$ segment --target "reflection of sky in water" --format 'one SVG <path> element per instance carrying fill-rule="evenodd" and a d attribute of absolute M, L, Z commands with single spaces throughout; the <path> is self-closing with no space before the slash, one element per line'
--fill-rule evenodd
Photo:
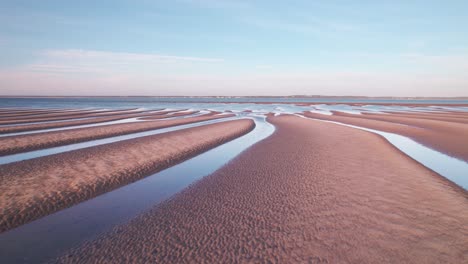
<path fill-rule="evenodd" d="M 4 134 L 0 134 L 0 137 L 11 136 L 15 136 L 29 134 L 33 134 L 47 132 L 66 130 L 74 129 L 79 128 L 93 127 L 106 125 L 119 124 L 127 123 L 132 122 L 138 122 L 143 121 L 137 118 L 127 118 L 123 119 L 117 120 L 112 121 L 97 123 L 82 125 L 77 125 L 64 127 L 47 129 L 29 131 L 10 133 Z"/>
<path fill-rule="evenodd" d="M 454 158 L 420 144 L 409 138 L 399 135 L 356 126 L 333 121 L 328 121 L 310 118 L 318 121 L 332 123 L 368 131 L 382 136 L 392 144 L 406 154 L 418 162 L 467 190 L 468 190 L 468 163 L 464 161 Z"/>
<path fill-rule="evenodd" d="M 241 137 L 210 150 L 186 161 L 138 181 L 66 209 L 60 211 L 7 232 L 0 234 L 0 263 L 9 263 L 27 261 L 42 262 L 65 250 L 77 245 L 85 240 L 91 239 L 111 228 L 117 224 L 121 223 L 131 218 L 173 195 L 197 180 L 212 173 L 242 152 L 248 147 L 272 134 L 275 127 L 264 121 L 264 117 L 253 117 L 256 122 L 256 128 L 251 132 Z"/>
<path fill-rule="evenodd" d="M 92 140 L 80 143 L 73 144 L 27 152 L 4 156 L 0 157 L 0 165 L 34 158 L 66 152 L 74 150 L 106 144 L 124 140 L 153 135 L 184 129 L 204 125 L 211 124 L 224 121 L 233 120 L 237 118 L 225 118 L 223 119 L 213 120 L 183 125 L 175 126 L 142 132 L 118 136 L 110 137 L 102 139 Z"/>

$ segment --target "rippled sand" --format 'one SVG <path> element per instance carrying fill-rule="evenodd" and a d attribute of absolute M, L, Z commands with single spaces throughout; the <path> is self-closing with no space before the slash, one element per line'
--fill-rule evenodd
<path fill-rule="evenodd" d="M 59 261 L 67 263 L 112 263 L 129 262 L 168 263 L 223 263 L 246 262 L 301 263 L 464 263 L 468 257 L 468 225 L 468 197 L 466 191 L 419 164 L 393 147 L 380 136 L 347 127 L 289 116 L 269 117 L 278 130 L 274 134 L 246 151 L 223 168 L 196 183 L 169 200 L 96 240 L 85 244 L 65 254 Z"/>
<path fill-rule="evenodd" d="M 209 149 L 247 133 L 253 129 L 255 125 L 252 120 L 237 120 L 196 127 L 158 135 L 149 136 L 98 146 L 0 166 L 0 232 L 4 231 L 85 200 L 134 181 L 175 164 Z"/>

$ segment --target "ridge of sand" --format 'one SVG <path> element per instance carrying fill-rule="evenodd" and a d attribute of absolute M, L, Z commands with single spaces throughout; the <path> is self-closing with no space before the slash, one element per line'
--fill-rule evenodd
<path fill-rule="evenodd" d="M 382 138 L 372 133 L 338 125 L 288 116 L 281 116 L 268 119 L 278 128 L 273 135 L 251 147 L 231 162 L 213 174 L 202 179 L 172 198 L 96 240 L 89 242 L 65 254 L 57 261 L 63 263 L 232 263 L 462 263 L 468 258 L 466 247 L 468 243 L 468 197 L 465 191 L 419 164 L 392 146 Z"/>
<path fill-rule="evenodd" d="M 174 111 L 166 111 L 168 112 L 147 113 L 145 112 L 133 114 L 127 114 L 115 115 L 107 117 L 96 117 L 88 119 L 80 120 L 75 120 L 58 122 L 50 123 L 26 124 L 16 126 L 0 127 L 0 134 L 12 133 L 30 131 L 46 129 L 66 127 L 80 125 L 94 124 L 130 118 L 142 117 L 155 117 L 164 118 L 158 116 L 165 116 L 165 114 L 173 112 Z"/>
<path fill-rule="evenodd" d="M 398 117 L 394 122 L 390 121 L 385 121 L 373 119 L 372 117 L 360 115 L 345 115 L 341 113 L 338 115 L 326 115 L 316 114 L 308 112 L 304 112 L 303 115 L 307 117 L 323 120 L 335 121 L 343 123 L 382 131 L 402 135 L 408 137 L 421 144 L 453 157 L 466 161 L 468 161 L 468 140 L 466 140 L 466 125 L 457 123 L 441 122 L 433 121 L 429 126 L 427 122 L 422 126 L 413 126 L 400 123 Z M 418 125 L 423 125 L 420 121 Z M 460 130 L 454 129 L 456 128 L 460 128 Z"/>
<path fill-rule="evenodd" d="M 466 116 L 462 116 L 450 114 L 428 113 L 421 113 L 403 112 L 405 113 L 399 112 L 384 112 L 393 116 L 409 118 L 420 119 L 424 119 L 435 120 L 452 122 L 459 123 L 468 124 L 468 113 Z M 370 113 L 364 112 L 363 115 L 378 115 L 378 113 Z"/>
<path fill-rule="evenodd" d="M 251 120 L 244 119 L 208 125 L 108 144 L 16 163 L 17 164 L 0 166 L 0 231 L 4 231 L 57 211 L 134 181 L 154 173 L 249 132 L 255 127 L 255 123 Z"/>
<path fill-rule="evenodd" d="M 168 118 L 178 117 L 192 115 L 200 112 L 198 111 L 189 111 L 187 112 L 178 112 L 173 114 L 161 116 L 148 116 L 140 118 L 143 120 L 154 120 Z"/>
<path fill-rule="evenodd" d="M 47 148 L 69 144 L 82 142 L 109 137 L 146 131 L 174 126 L 211 120 L 228 117 L 229 116 L 214 116 L 211 114 L 201 116 L 169 120 L 125 123 L 73 129 L 62 131 L 54 131 L 41 133 L 13 136 L 9 136 L 0 138 L 0 156 Z M 230 117 L 235 116 L 230 114 Z"/>
<path fill-rule="evenodd" d="M 332 111 L 333 115 L 342 116 L 356 118 L 362 118 L 372 120 L 384 121 L 394 123 L 402 124 L 410 126 L 423 128 L 428 129 L 455 134 L 461 134 L 468 135 L 468 124 L 453 122 L 446 120 L 438 120 L 435 118 L 430 119 L 418 118 L 414 118 L 402 116 L 395 116 L 391 114 L 370 114 L 370 113 L 359 115 L 355 115 L 347 113 Z"/>
<path fill-rule="evenodd" d="M 83 110 L 71 110 L 63 109 L 59 110 L 57 109 L 55 110 L 31 110 L 19 112 L 15 111 L 1 111 L 0 113 L 0 117 L 1 119 L 6 118 L 16 117 L 21 118 L 29 116 L 33 117 L 39 115 L 49 114 L 56 113 L 64 113 L 62 112 L 72 113 L 78 111 L 85 111 Z"/>
<path fill-rule="evenodd" d="M 158 113 L 146 113 L 142 113 L 132 114 L 125 114 L 107 117 L 94 117 L 89 119 L 79 120 L 74 120 L 58 122 L 50 123 L 28 124 L 15 126 L 1 127 L 0 125 L 0 134 L 3 134 L 21 132 L 39 130 L 53 128 L 58 128 L 65 127 L 82 125 L 95 124 L 106 122 L 114 121 L 128 118 L 139 117 L 144 117 L 156 115 L 161 115 Z"/>
<path fill-rule="evenodd" d="M 0 125 L 5 125 L 24 124 L 38 122 L 59 121 L 64 120 L 75 119 L 96 117 L 105 116 L 110 116 L 127 114 L 136 113 L 140 113 L 149 112 L 141 110 L 137 111 L 135 109 L 126 109 L 122 110 L 100 110 L 94 111 L 80 110 L 75 113 L 69 113 L 66 111 L 56 114 L 52 116 L 43 115 L 33 118 L 8 118 L 0 121 Z"/>

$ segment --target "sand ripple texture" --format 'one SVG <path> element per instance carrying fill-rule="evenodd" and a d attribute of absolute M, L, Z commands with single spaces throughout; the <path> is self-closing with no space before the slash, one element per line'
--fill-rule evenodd
<path fill-rule="evenodd" d="M 134 139 L 35 159 L 8 165 L 0 166 L 0 231 L 4 231 L 93 197 L 144 177 L 175 164 L 209 149 L 247 133 L 255 127 L 255 123 L 251 120 L 244 119 L 191 128 L 173 132 Z"/>
<path fill-rule="evenodd" d="M 465 263 L 468 258 L 468 197 L 465 191 L 419 164 L 392 146 L 379 135 L 343 126 L 289 116 L 280 116 L 269 119 L 278 128 L 273 135 L 244 152 L 233 161 L 213 174 L 204 178 L 172 198 L 126 224 L 116 228 L 110 233 L 71 251 L 57 261 L 65 263 L 271 263 Z"/>
<path fill-rule="evenodd" d="M 468 124 L 456 122 L 444 121 L 433 119 L 429 120 L 427 119 L 413 118 L 380 114 L 369 114 L 357 115 L 341 113 L 337 113 L 328 116 L 306 112 L 303 114 L 308 117 L 325 120 L 335 121 L 347 124 L 368 128 L 402 135 L 410 138 L 421 144 L 451 156 L 468 162 L 468 142 L 467 138 L 468 132 Z"/>
<path fill-rule="evenodd" d="M 94 127 L 73 129 L 64 131 L 58 131 L 26 135 L 14 136 L 0 138 L 0 155 L 6 155 L 24 152 L 34 150 L 53 147 L 109 137 L 146 131 L 180 125 L 193 123 L 227 117 L 234 116 L 230 115 L 217 116 L 210 114 L 189 118 L 155 121 L 127 123 L 123 124 L 107 125 Z"/>

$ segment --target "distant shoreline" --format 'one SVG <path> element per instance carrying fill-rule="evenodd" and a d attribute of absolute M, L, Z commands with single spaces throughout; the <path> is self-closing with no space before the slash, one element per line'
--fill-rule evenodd
<path fill-rule="evenodd" d="M 233 99 L 240 98 L 238 99 L 271 98 L 283 98 L 314 99 L 354 99 L 377 100 L 468 100 L 468 96 L 452 97 L 407 97 L 385 96 L 333 96 L 311 95 L 299 95 L 277 96 L 145 96 L 141 95 L 129 96 L 108 96 L 104 95 L 94 96 L 78 96 L 74 95 L 68 96 L 44 96 L 32 95 L 28 96 L 12 95 L 0 95 L 0 98 L 192 98 L 201 99 L 205 98 L 214 99 Z"/>

